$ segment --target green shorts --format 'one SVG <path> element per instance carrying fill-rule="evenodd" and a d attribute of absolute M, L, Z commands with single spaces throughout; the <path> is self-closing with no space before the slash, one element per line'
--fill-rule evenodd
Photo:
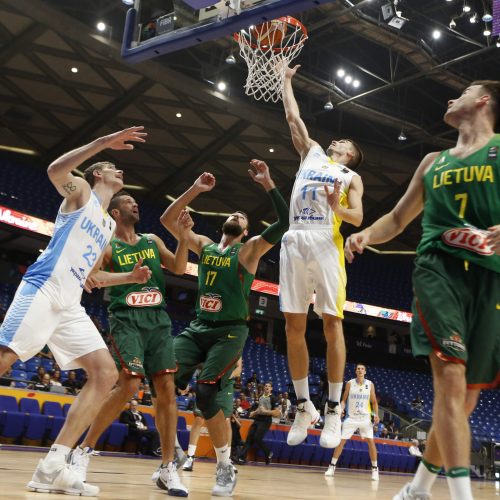
<path fill-rule="evenodd" d="M 218 405 L 222 410 L 224 414 L 225 418 L 229 418 L 233 414 L 234 400 L 234 379 L 228 379 L 227 384 L 219 390 L 217 394 L 216 399 Z M 201 410 L 199 410 L 195 402 L 195 406 L 193 410 L 193 414 L 199 417 L 203 417 Z"/>
<path fill-rule="evenodd" d="M 111 350 L 118 368 L 132 375 L 147 376 L 151 381 L 154 375 L 165 373 L 172 373 L 177 371 L 171 332 L 171 322 L 169 316 L 163 309 L 151 308 L 132 308 L 114 311 L 109 314 Z"/>
<path fill-rule="evenodd" d="M 437 252 L 422 255 L 417 258 L 413 275 L 414 299 L 412 308 L 413 316 L 411 327 L 412 350 L 415 356 L 427 356 L 433 351 L 440 359 L 465 365 L 468 388 L 492 388 L 500 384 L 500 274 L 485 268 L 442 253 Z"/>
<path fill-rule="evenodd" d="M 202 364 L 202 368 L 198 378 L 198 383 L 218 384 L 219 390 L 226 385 L 237 361 L 241 355 L 248 335 L 248 328 L 246 322 L 222 322 L 210 324 L 196 319 L 180 334 L 174 338 L 174 349 L 179 368 L 176 374 L 176 385 L 180 388 L 185 388 L 191 379 L 197 367 Z"/>

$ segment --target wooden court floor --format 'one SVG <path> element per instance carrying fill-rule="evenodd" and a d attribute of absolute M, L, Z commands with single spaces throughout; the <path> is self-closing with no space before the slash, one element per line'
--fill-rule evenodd
<path fill-rule="evenodd" d="M 334 478 L 324 478 L 324 469 L 314 468 L 299 468 L 276 465 L 247 465 L 239 467 L 238 482 L 233 499 L 243 500 L 258 500 L 268 498 L 273 500 L 334 498 L 344 500 L 389 499 L 408 481 L 410 476 L 381 473 L 379 483 L 371 482 L 369 471 L 359 471 L 339 470 Z M 150 476 L 159 463 L 157 460 L 108 456 L 96 456 L 91 459 L 88 477 L 89 482 L 101 488 L 100 499 L 128 500 L 165 500 L 168 496 L 150 481 Z M 27 491 L 25 485 L 29 481 L 39 459 L 44 456 L 46 452 L 16 451 L 0 448 L 0 499 L 19 499 L 42 500 L 69 497 L 31 492 Z M 184 483 L 190 490 L 189 499 L 194 500 L 209 499 L 214 480 L 214 462 L 197 460 L 193 472 L 180 472 Z M 473 481 L 474 496 L 475 500 L 500 498 L 500 492 L 495 483 Z M 449 499 L 446 480 L 439 478 L 433 490 L 432 500 Z"/>

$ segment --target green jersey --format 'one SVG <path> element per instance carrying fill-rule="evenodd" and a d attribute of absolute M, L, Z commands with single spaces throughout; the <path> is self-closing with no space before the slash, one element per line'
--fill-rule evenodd
<path fill-rule="evenodd" d="M 165 304 L 164 296 L 165 286 L 165 279 L 162 268 L 158 247 L 149 234 L 140 235 L 140 240 L 133 246 L 116 239 L 111 240 L 112 254 L 112 259 L 106 270 L 112 272 L 130 272 L 139 259 L 143 258 L 143 265 L 148 266 L 152 274 L 147 283 L 141 284 L 128 284 L 109 287 L 110 302 L 109 311 L 132 307 L 133 308 L 162 308 Z"/>
<path fill-rule="evenodd" d="M 424 190 L 425 194 L 424 213 L 422 223 L 423 233 L 421 241 L 417 249 L 417 254 L 421 254 L 437 249 L 448 253 L 458 258 L 472 262 L 500 273 L 500 258 L 486 242 L 487 228 L 500 224 L 500 135 L 496 134 L 483 148 L 463 159 L 455 157 L 448 151 L 441 153 L 424 176 Z"/>
<path fill-rule="evenodd" d="M 221 251 L 216 243 L 211 243 L 202 249 L 198 267 L 198 284 L 199 288 L 196 309 L 198 319 L 208 321 L 222 321 L 247 320 L 249 315 L 248 299 L 254 275 L 249 273 L 238 261 L 238 255 L 243 243 L 234 244 Z"/>

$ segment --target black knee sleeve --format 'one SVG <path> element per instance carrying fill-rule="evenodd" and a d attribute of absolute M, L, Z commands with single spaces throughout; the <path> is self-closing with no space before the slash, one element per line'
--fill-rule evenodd
<path fill-rule="evenodd" d="M 202 413 L 205 419 L 209 419 L 213 417 L 217 414 L 220 409 L 216 401 L 216 397 L 219 390 L 218 384 L 212 384 L 202 383 L 198 382 L 196 392 L 196 404 L 199 409 Z"/>

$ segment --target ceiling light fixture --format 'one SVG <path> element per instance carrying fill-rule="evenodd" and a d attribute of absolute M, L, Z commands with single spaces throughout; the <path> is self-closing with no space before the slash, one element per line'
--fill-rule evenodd
<path fill-rule="evenodd" d="M 482 17 L 482 21 L 487 22 L 491 22 L 493 20 L 493 16 L 488 12 L 485 12 Z"/>
<path fill-rule="evenodd" d="M 269 148 L 269 152 L 272 153 L 274 153 L 275 149 L 274 151 L 274 148 Z"/>
<path fill-rule="evenodd" d="M 496 42 L 496 47 L 499 48 L 500 48 L 500 35 Z"/>
<path fill-rule="evenodd" d="M 78 74 L 78 68 L 76 67 L 72 67 L 71 70 L 71 72 L 76 74 L 77 72 Z"/>
<path fill-rule="evenodd" d="M 97 23 L 96 27 L 98 31 L 103 32 L 106 30 L 106 24 L 103 22 L 101 21 Z"/>
<path fill-rule="evenodd" d="M 345 70 L 341 68 L 337 70 L 337 76 L 341 78 L 343 78 L 345 75 Z"/>
<path fill-rule="evenodd" d="M 469 22 L 473 24 L 477 22 L 477 14 L 475 13 L 470 17 Z"/>
<path fill-rule="evenodd" d="M 122 3 L 125 5 L 129 6 L 134 4 L 134 0 L 122 0 Z"/>
<path fill-rule="evenodd" d="M 358 88 L 360 85 L 360 81 L 356 79 L 357 80 L 352 81 L 354 82 L 352 83 L 354 88 Z"/>
<path fill-rule="evenodd" d="M 323 107 L 325 111 L 331 111 L 333 108 L 334 107 L 332 102 L 330 100 L 326 102 Z"/>
<path fill-rule="evenodd" d="M 345 82 L 348 84 L 350 84 L 352 81 L 353 80 L 352 76 L 348 75 L 345 78 Z"/>
<path fill-rule="evenodd" d="M 441 36 L 441 32 L 439 30 L 435 29 L 432 33 L 432 37 L 436 40 L 440 38 Z"/>
<path fill-rule="evenodd" d="M 226 64 L 233 65 L 236 63 L 236 59 L 232 53 L 231 54 L 227 56 L 225 60 Z"/>
<path fill-rule="evenodd" d="M 463 12 L 467 13 L 471 11 L 471 7 L 468 5 L 466 1 L 464 1 L 463 8 Z"/>
<path fill-rule="evenodd" d="M 182 116 L 183 115 L 179 112 L 177 112 L 175 116 L 178 118 L 181 118 Z"/>
<path fill-rule="evenodd" d="M 450 24 L 449 22 L 449 27 L 450 29 L 454 29 L 456 27 L 456 23 L 454 19 L 451 19 Z"/>
<path fill-rule="evenodd" d="M 486 26 L 483 32 L 483 34 L 486 38 L 487 37 L 491 35 L 491 30 L 487 27 Z"/>
<path fill-rule="evenodd" d="M 225 82 L 223 81 L 219 81 L 217 84 L 217 88 L 219 91 L 223 91 L 226 90 L 227 86 Z"/>
<path fill-rule="evenodd" d="M 407 140 L 407 136 L 405 134 L 403 130 L 402 129 L 398 137 L 398 140 L 402 142 L 402 141 L 406 141 Z"/>

